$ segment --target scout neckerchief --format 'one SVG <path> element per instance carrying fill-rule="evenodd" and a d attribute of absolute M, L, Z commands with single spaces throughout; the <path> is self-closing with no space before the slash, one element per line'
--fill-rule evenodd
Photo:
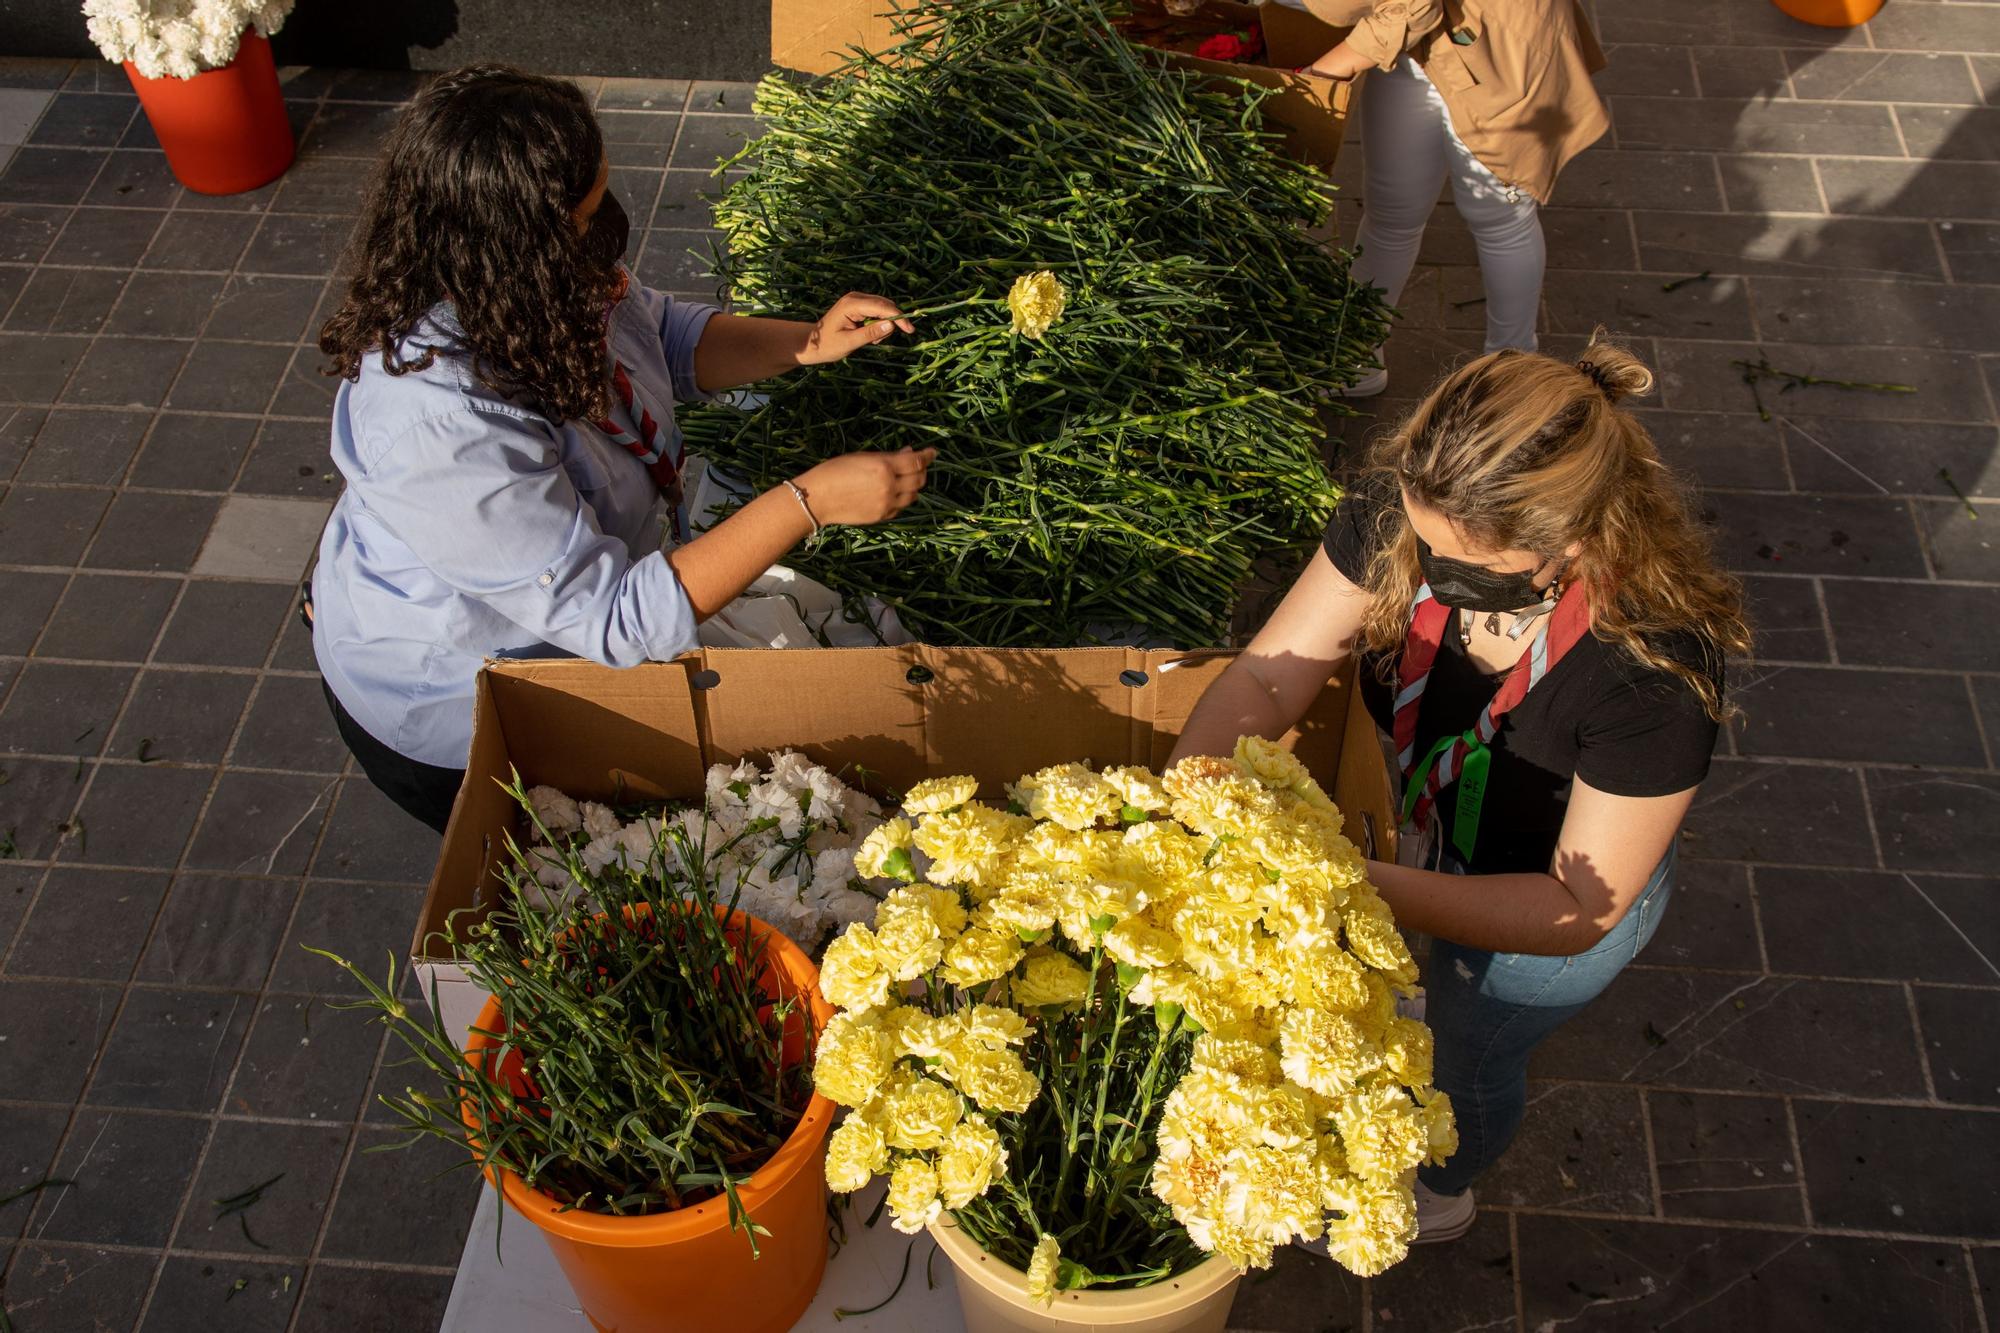
<path fill-rule="evenodd" d="M 627 366 L 612 356 L 612 396 L 609 413 L 595 422 L 597 428 L 643 463 L 669 506 L 676 543 L 683 539 L 680 510 L 684 499 L 680 475 L 685 452 L 679 432 L 655 419 L 636 393 Z M 613 304 L 625 294 L 625 281 L 621 270 L 621 283 Z M 610 344 L 607 326 L 607 352 Z"/>
<path fill-rule="evenodd" d="M 1421 833 L 1428 827 L 1437 793 L 1457 779 L 1458 786 L 1451 841 L 1465 862 L 1472 861 L 1491 757 L 1490 746 L 1501 721 L 1589 630 L 1589 607 L 1583 584 L 1578 582 L 1563 590 L 1546 628 L 1509 672 L 1471 730 L 1442 737 L 1419 762 L 1415 749 L 1419 706 L 1453 612 L 1435 599 L 1427 582 L 1417 592 L 1398 670 L 1393 729 L 1399 765 L 1406 784 L 1401 811 L 1405 833 Z"/>

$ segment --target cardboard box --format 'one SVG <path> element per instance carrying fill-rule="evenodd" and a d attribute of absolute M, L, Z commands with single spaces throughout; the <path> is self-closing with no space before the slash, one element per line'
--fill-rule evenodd
<path fill-rule="evenodd" d="M 1192 55 L 1141 48 L 1167 66 L 1246 81 L 1281 90 L 1263 105 L 1268 119 L 1285 132 L 1287 151 L 1302 161 L 1331 168 L 1337 157 L 1359 80 L 1345 82 L 1292 72 L 1322 56 L 1340 41 L 1346 30 L 1329 26 L 1305 11 L 1274 3 L 1246 4 L 1225 0 L 1209 0 L 1202 16 L 1227 19 L 1231 26 L 1243 28 L 1257 22 L 1264 33 L 1267 65 L 1204 60 Z M 899 42 L 892 26 L 892 0 L 771 0 L 772 61 L 776 66 L 811 74 L 827 74 L 842 65 L 855 48 L 875 54 Z"/>
<path fill-rule="evenodd" d="M 699 799 L 708 765 L 792 747 L 833 769 L 863 765 L 886 787 L 902 791 L 925 777 L 971 772 L 989 793 L 1039 767 L 1075 760 L 1163 767 L 1193 706 L 1233 654 L 1129 649 L 952 649 L 911 645 L 870 649 L 709 650 L 671 662 L 618 670 L 575 659 L 490 662 L 479 678 L 468 766 L 413 944 L 412 960 L 427 997 L 436 984 L 440 1009 L 453 1032 L 469 1027 L 484 998 L 451 957 L 441 935 L 452 912 L 488 904 L 496 892 L 507 833 L 521 829 L 520 811 L 500 785 L 517 769 L 525 782 L 593 799 Z M 1346 817 L 1348 836 L 1369 855 L 1394 860 L 1394 793 L 1351 670 L 1324 690 L 1287 742 L 1332 795 Z"/>

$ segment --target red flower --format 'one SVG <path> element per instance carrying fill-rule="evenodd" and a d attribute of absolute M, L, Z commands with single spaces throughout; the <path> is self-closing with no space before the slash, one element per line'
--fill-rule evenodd
<path fill-rule="evenodd" d="M 1254 24 L 1244 33 L 1219 33 L 1204 40 L 1197 49 L 1196 54 L 1199 58 L 1228 62 L 1246 60 L 1262 52 L 1263 44 L 1259 26 Z"/>
<path fill-rule="evenodd" d="M 1228 33 L 1220 33 L 1205 39 L 1197 48 L 1196 55 L 1203 59 L 1221 61 L 1233 61 L 1239 59 L 1244 51 L 1244 43 L 1238 36 Z"/>

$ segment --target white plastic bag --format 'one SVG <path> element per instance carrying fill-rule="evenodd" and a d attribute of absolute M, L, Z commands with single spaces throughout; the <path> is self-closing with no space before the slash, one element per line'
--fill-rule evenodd
<path fill-rule="evenodd" d="M 706 647 L 761 648 L 865 647 L 909 643 L 911 638 L 892 609 L 870 597 L 852 613 L 837 593 L 818 581 L 779 564 L 758 578 L 746 591 L 699 627 L 699 642 Z M 702 532 L 719 522 L 731 505 L 748 498 L 748 492 L 699 458 L 690 458 L 682 469 L 691 531 Z"/>

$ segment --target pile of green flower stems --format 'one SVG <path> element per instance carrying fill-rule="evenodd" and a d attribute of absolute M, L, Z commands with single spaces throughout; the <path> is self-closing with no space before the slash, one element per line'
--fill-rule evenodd
<path fill-rule="evenodd" d="M 687 446 L 763 489 L 845 450 L 937 446 L 929 490 L 894 523 L 835 529 L 788 561 L 849 599 L 875 595 L 929 642 L 994 646 L 1066 646 L 1141 633 L 1185 648 L 1223 642 L 1235 601 L 1260 556 L 1305 548 L 1318 534 L 1339 495 L 1322 464 L 1317 407 L 1368 369 L 1387 326 L 1378 291 L 1350 283 L 1345 255 L 1307 235 L 1332 209 L 1325 174 L 1288 158 L 1260 112 L 1265 90 L 1172 72 L 1114 34 L 1115 8 L 1092 0 L 907 0 L 895 44 L 812 84 L 771 76 L 757 95 L 769 131 L 725 167 L 748 167 L 716 207 L 727 248 L 717 267 L 740 311 L 812 319 L 845 289 L 875 291 L 918 313 L 917 333 L 773 383 L 754 413 L 710 405 L 683 410 Z M 1052 269 L 1069 294 L 1066 312 L 1041 341 L 1012 334 L 1004 295 L 1017 276 Z"/>

